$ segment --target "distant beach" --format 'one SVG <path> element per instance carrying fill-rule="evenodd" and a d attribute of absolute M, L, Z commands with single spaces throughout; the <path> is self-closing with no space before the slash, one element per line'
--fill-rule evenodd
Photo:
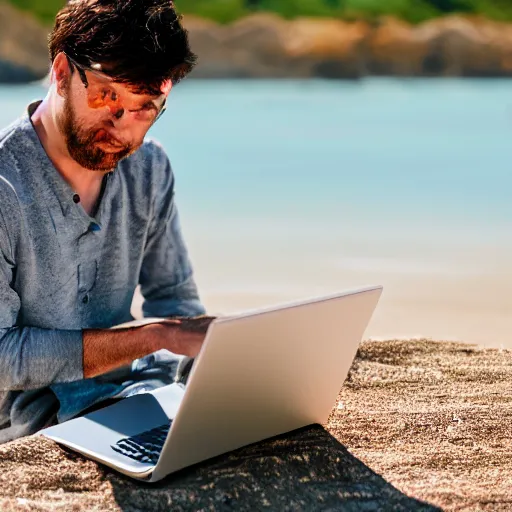
<path fill-rule="evenodd" d="M 186 81 L 173 91 L 168 112 L 151 132 L 167 148 L 176 176 L 176 198 L 202 298 L 211 313 L 229 313 L 374 284 L 384 284 L 384 294 L 365 336 L 372 339 L 422 337 L 512 347 L 512 265 L 512 204 L 509 197 L 512 180 L 508 150 L 511 121 L 510 86 L 508 81 L 370 79 L 352 83 L 321 81 Z M 22 113 L 26 103 L 45 94 L 39 86 L 0 88 L 0 126 Z"/>

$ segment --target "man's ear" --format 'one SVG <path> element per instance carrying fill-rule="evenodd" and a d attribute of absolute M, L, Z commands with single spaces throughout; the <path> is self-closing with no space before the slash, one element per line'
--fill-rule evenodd
<path fill-rule="evenodd" d="M 57 93 L 62 97 L 66 96 L 69 83 L 71 79 L 71 68 L 68 60 L 65 54 L 61 52 L 56 57 L 53 63 L 52 69 L 52 73 L 55 80 Z"/>
<path fill-rule="evenodd" d="M 167 97 L 169 94 L 173 86 L 173 84 L 172 80 L 169 79 L 164 82 L 161 87 L 161 92 Z"/>

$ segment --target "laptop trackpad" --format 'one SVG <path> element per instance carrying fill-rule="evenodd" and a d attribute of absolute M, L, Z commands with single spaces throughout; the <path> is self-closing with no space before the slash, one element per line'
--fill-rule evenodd
<path fill-rule="evenodd" d="M 88 423 L 88 428 L 94 428 L 94 424 L 98 425 L 122 436 L 129 436 L 156 425 L 160 425 L 170 421 L 170 419 L 167 415 L 157 399 L 148 393 L 144 393 L 121 400 L 117 403 L 91 413 L 84 416 Z M 78 422 L 79 418 L 72 420 Z"/>
<path fill-rule="evenodd" d="M 157 389 L 149 393 L 144 393 L 127 398 L 105 408 L 41 431 L 41 434 L 74 448 L 109 459 L 126 462 L 128 466 L 132 466 L 134 462 L 128 462 L 125 457 L 116 453 L 111 446 L 124 437 L 132 436 L 169 422 L 174 418 L 184 393 L 183 388 L 174 384 Z"/>
<path fill-rule="evenodd" d="M 184 394 L 184 389 L 175 383 L 146 393 L 142 393 L 122 400 L 115 404 L 89 414 L 84 417 L 91 421 L 95 422 L 124 436 L 130 436 L 146 430 L 169 422 L 175 417 Z"/>

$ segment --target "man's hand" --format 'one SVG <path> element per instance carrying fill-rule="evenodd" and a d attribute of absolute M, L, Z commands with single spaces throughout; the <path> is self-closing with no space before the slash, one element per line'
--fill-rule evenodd
<path fill-rule="evenodd" d="M 164 345 L 159 348 L 166 348 L 172 352 L 194 358 L 198 355 L 203 343 L 208 329 L 210 325 L 215 319 L 215 317 L 209 316 L 201 316 L 197 317 L 187 317 L 171 318 L 166 321 L 156 325 L 160 325 L 164 329 L 154 329 L 158 332 L 158 336 L 162 338 L 161 342 Z"/>
<path fill-rule="evenodd" d="M 91 378 L 108 372 L 129 364 L 134 360 L 162 349 L 166 349 L 174 353 L 194 358 L 199 354 L 209 326 L 216 317 L 202 316 L 189 318 L 170 318 L 161 322 L 150 324 L 140 327 L 115 330 L 85 330 L 83 336 L 83 358 L 84 378 Z"/>

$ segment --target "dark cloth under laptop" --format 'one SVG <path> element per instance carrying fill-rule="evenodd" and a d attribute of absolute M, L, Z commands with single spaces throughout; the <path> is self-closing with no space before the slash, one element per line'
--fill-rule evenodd
<path fill-rule="evenodd" d="M 61 405 L 55 394 L 49 388 L 22 393 L 14 400 L 11 410 L 13 420 L 12 424 L 5 428 L 0 430 L 0 444 L 17 438 L 32 434 L 44 428 L 72 418 L 78 416 L 83 415 L 108 405 L 116 401 L 174 383 L 185 385 L 193 365 L 194 359 L 174 354 L 166 350 L 161 350 L 134 361 L 132 365 L 109 373 L 88 381 L 66 384 L 70 388 L 60 396 L 75 396 L 79 402 L 92 404 L 70 417 L 60 417 L 59 410 Z M 96 386 L 103 392 L 106 386 L 119 391 L 107 399 L 100 397 L 94 402 L 94 395 L 98 393 Z M 90 394 L 86 397 L 83 396 L 84 390 Z M 68 411 L 70 407 L 64 404 Z"/>

